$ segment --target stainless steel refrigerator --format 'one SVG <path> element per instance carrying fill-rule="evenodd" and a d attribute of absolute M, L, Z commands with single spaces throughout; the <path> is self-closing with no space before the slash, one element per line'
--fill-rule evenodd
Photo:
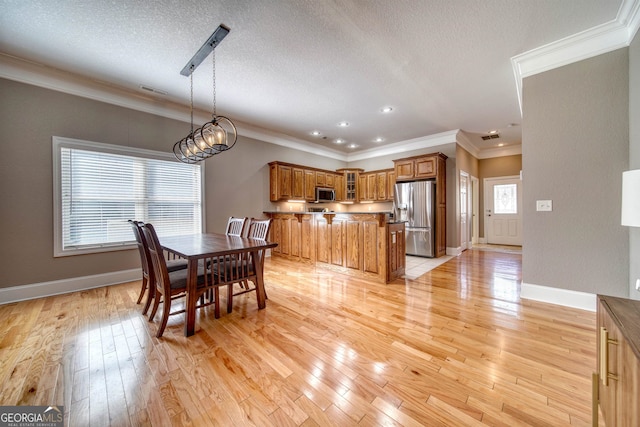
<path fill-rule="evenodd" d="M 435 257 L 435 197 L 436 181 L 414 181 L 416 182 L 397 183 L 395 187 L 394 200 L 394 220 L 406 221 L 406 254 L 427 257 Z"/>

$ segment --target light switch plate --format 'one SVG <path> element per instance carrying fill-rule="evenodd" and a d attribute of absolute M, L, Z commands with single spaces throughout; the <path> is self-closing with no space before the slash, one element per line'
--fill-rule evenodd
<path fill-rule="evenodd" d="M 536 203 L 536 210 L 539 211 L 552 211 L 552 200 L 537 200 Z"/>

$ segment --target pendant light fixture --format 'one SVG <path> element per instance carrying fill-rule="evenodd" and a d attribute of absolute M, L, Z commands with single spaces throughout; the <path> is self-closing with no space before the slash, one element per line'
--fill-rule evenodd
<path fill-rule="evenodd" d="M 183 69 L 180 74 L 191 77 L 191 130 L 189 134 L 174 145 L 173 150 L 175 157 L 180 161 L 186 163 L 196 163 L 228 150 L 234 146 L 237 139 L 237 129 L 231 120 L 224 116 L 217 116 L 216 111 L 215 59 L 215 48 L 230 31 L 227 27 L 221 24 Z M 193 122 L 193 70 L 212 52 L 213 109 L 212 120 L 194 131 Z"/>

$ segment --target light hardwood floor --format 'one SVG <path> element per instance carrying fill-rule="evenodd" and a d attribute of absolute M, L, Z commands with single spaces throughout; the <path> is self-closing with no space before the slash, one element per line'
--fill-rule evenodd
<path fill-rule="evenodd" d="M 155 339 L 156 325 L 140 314 L 141 306 L 136 304 L 139 282 L 0 306 L 0 405 L 63 405 L 68 426 L 184 425 L 335 426 L 521 426 L 590 426 L 591 374 L 595 369 L 595 313 L 524 300 L 519 297 L 522 255 L 470 250 L 416 279 L 382 285 L 278 259 L 266 260 L 267 308 L 258 312 L 254 293 L 234 298 L 234 311 L 215 320 L 212 308 L 199 311 L 195 336 L 184 338 L 181 315 L 171 317 L 163 338 Z"/>

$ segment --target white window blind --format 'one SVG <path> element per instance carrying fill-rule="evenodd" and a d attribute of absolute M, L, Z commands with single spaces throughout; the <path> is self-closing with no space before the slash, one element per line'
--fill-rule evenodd
<path fill-rule="evenodd" d="M 199 233 L 202 229 L 202 166 L 185 164 L 172 160 L 173 155 L 145 150 L 54 137 L 54 170 L 56 175 L 54 192 L 56 204 L 55 244 L 54 255 L 59 256 L 119 249 L 130 246 L 135 240 L 128 219 L 153 223 L 160 237 L 182 234 Z"/>

